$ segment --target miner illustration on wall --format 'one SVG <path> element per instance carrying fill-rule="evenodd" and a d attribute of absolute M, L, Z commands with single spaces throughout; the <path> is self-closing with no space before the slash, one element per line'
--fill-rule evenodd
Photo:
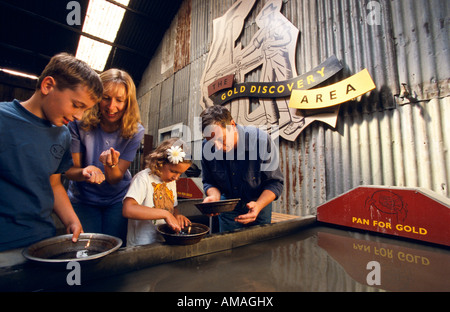
<path fill-rule="evenodd" d="M 225 14 L 213 21 L 213 39 L 208 57 L 201 81 L 202 95 L 201 105 L 203 108 L 213 105 L 227 105 L 237 123 L 248 125 L 267 126 L 268 133 L 274 130 L 282 137 L 291 141 L 295 140 L 301 131 L 314 120 L 320 120 L 329 124 L 334 127 L 337 119 L 338 107 L 334 107 L 325 111 L 319 110 L 312 113 L 288 107 L 291 89 L 300 88 L 308 89 L 322 82 L 339 71 L 342 67 L 337 59 L 331 58 L 305 75 L 298 76 L 295 60 L 295 54 L 299 31 L 281 12 L 282 0 L 269 0 L 258 13 L 255 19 L 258 29 L 246 46 L 242 47 L 241 43 L 236 44 L 242 32 L 245 20 L 255 4 L 256 0 L 242 0 L 235 2 Z M 216 92 L 228 87 L 227 92 L 220 95 Z"/>
<path fill-rule="evenodd" d="M 201 103 L 203 108 L 214 105 L 208 94 L 208 86 L 218 79 L 231 73 L 235 73 L 237 69 L 235 65 L 235 42 L 241 34 L 245 19 L 249 13 L 256 0 L 241 0 L 235 2 L 225 14 L 221 17 L 214 19 L 213 24 L 213 39 L 204 71 L 201 79 L 202 93 L 203 95 Z"/>
<path fill-rule="evenodd" d="M 281 8 L 281 0 L 273 1 L 267 3 L 256 18 L 256 22 L 260 29 L 254 36 L 250 45 L 242 51 L 242 56 L 238 57 L 237 62 L 243 64 L 251 64 L 256 60 L 261 59 L 262 65 L 260 81 L 266 82 L 283 81 L 287 80 L 297 75 L 295 63 L 295 48 L 297 43 L 298 29 L 292 24 L 279 12 Z M 279 99 L 270 98 L 258 100 L 264 107 L 268 125 L 278 125 L 288 135 L 293 133 L 302 125 L 304 125 L 304 118 L 296 115 L 297 109 L 289 108 L 287 99 L 283 98 Z"/>

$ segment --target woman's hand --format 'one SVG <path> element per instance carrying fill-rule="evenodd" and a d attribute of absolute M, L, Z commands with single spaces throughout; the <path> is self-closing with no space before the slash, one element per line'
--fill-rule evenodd
<path fill-rule="evenodd" d="M 99 160 L 104 166 L 105 181 L 112 185 L 119 183 L 122 180 L 128 169 L 131 163 L 131 162 L 123 159 L 119 159 L 120 153 L 119 151 L 114 150 L 114 148 L 109 148 L 111 149 L 106 150 L 101 153 L 99 157 Z"/>
<path fill-rule="evenodd" d="M 101 170 L 97 167 L 92 165 L 86 167 L 82 169 L 82 174 L 85 179 L 85 181 L 91 183 L 96 184 L 100 184 L 105 180 L 105 176 Z"/>
<path fill-rule="evenodd" d="M 103 151 L 99 157 L 99 161 L 105 166 L 109 166 L 109 167 L 113 168 L 118 165 L 120 153 L 120 152 L 113 149 L 115 148 L 110 148 L 109 150 Z"/>

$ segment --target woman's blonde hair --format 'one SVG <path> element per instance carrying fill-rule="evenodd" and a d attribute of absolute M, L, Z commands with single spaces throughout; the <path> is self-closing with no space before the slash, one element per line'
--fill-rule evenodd
<path fill-rule="evenodd" d="M 139 107 L 137 102 L 135 85 L 130 75 L 123 70 L 112 68 L 100 74 L 100 77 L 103 84 L 104 93 L 111 90 L 121 84 L 125 87 L 126 97 L 126 105 L 125 112 L 122 118 L 122 122 L 120 128 L 121 137 L 128 139 L 134 136 L 138 130 L 138 126 L 141 121 Z M 98 103 L 85 113 L 81 122 L 81 128 L 86 131 L 90 131 L 98 126 L 101 120 L 101 114 Z"/>
<path fill-rule="evenodd" d="M 145 157 L 145 167 L 150 169 L 151 172 L 158 176 L 162 175 L 160 170 L 164 164 L 171 164 L 168 158 L 168 154 L 167 150 L 174 146 L 178 146 L 187 154 L 180 163 L 187 163 L 191 164 L 192 162 L 190 153 L 190 149 L 184 141 L 178 138 L 172 138 L 161 142 L 159 146 L 153 151 Z"/>

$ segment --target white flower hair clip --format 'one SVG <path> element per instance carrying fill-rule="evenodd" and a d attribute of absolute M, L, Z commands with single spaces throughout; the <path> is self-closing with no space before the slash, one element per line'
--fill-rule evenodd
<path fill-rule="evenodd" d="M 181 147 L 179 146 L 172 146 L 168 149 L 167 150 L 168 156 L 168 160 L 173 164 L 178 164 L 178 163 L 183 161 L 183 160 L 186 155 L 186 153 L 182 151 Z"/>

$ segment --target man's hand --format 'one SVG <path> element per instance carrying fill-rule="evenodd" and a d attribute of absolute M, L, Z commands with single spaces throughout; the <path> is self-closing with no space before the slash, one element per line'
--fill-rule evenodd
<path fill-rule="evenodd" d="M 203 203 L 213 202 L 221 200 L 219 199 L 221 198 L 214 195 L 210 195 L 212 196 L 208 196 L 204 198 Z"/>
<path fill-rule="evenodd" d="M 214 195 L 207 196 L 203 201 L 203 203 L 214 202 L 219 201 L 220 199 L 220 193 L 218 197 L 216 194 L 212 194 Z M 215 213 L 211 214 L 206 214 L 206 216 L 211 217 L 219 215 L 221 213 Z"/>
<path fill-rule="evenodd" d="M 246 205 L 249 210 L 249 212 L 245 214 L 239 216 L 235 218 L 235 221 L 240 223 L 243 224 L 247 224 L 255 221 L 260 211 L 265 207 L 260 207 L 258 203 L 254 201 L 251 201 Z"/>

